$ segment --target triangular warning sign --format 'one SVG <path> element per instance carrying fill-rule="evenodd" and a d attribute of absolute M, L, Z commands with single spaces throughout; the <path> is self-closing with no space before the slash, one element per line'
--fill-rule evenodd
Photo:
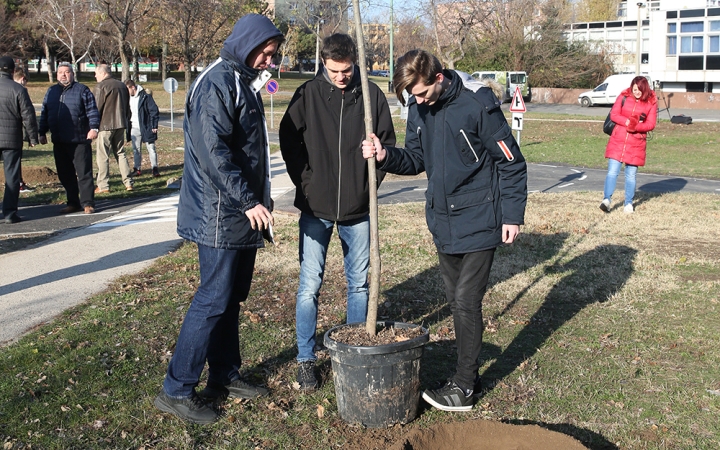
<path fill-rule="evenodd" d="M 511 103 L 509 111 L 519 113 L 523 113 L 527 111 L 519 86 L 516 87 Z"/>

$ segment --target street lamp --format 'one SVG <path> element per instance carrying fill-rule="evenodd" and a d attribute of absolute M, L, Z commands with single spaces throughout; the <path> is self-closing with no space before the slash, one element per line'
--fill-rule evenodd
<path fill-rule="evenodd" d="M 324 24 L 324 20 L 321 19 L 317 21 L 316 26 L 316 43 L 315 66 L 315 71 L 316 75 L 319 69 L 320 49 L 320 39 L 319 32 L 321 23 L 322 24 Z"/>
<path fill-rule="evenodd" d="M 644 5 L 644 2 L 637 2 L 638 11 L 637 16 L 637 31 L 636 54 L 636 75 L 640 75 L 641 51 L 641 43 L 642 39 L 641 30 L 642 26 L 641 9 Z"/>

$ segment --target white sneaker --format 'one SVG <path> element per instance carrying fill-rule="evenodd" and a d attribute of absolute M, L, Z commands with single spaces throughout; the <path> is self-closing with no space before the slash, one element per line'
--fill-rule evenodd
<path fill-rule="evenodd" d="M 609 212 L 610 210 L 610 200 L 608 199 L 604 199 L 599 206 L 601 210 L 605 212 Z"/>
<path fill-rule="evenodd" d="M 628 214 L 632 214 L 634 212 L 634 208 L 632 204 L 628 204 L 624 206 L 624 213 Z"/>

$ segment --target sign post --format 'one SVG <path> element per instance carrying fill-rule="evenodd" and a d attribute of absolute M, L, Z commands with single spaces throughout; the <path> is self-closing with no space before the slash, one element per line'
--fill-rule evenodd
<path fill-rule="evenodd" d="M 517 139 L 518 145 L 520 145 L 521 137 L 521 131 L 523 128 L 523 115 L 527 110 L 519 86 L 517 86 L 514 93 L 509 110 L 513 113 L 512 116 L 512 130 L 517 130 Z"/>
<path fill-rule="evenodd" d="M 271 128 L 274 129 L 274 109 L 273 98 L 274 94 L 278 92 L 279 88 L 279 85 L 277 81 L 273 79 L 271 79 L 266 83 L 265 88 L 268 94 L 270 94 L 270 116 Z"/>
<path fill-rule="evenodd" d="M 170 103 L 171 125 L 171 131 L 174 131 L 174 125 L 173 104 L 173 93 L 177 91 L 178 87 L 178 83 L 177 80 L 171 77 L 167 77 L 163 84 L 164 90 L 170 94 Z"/>

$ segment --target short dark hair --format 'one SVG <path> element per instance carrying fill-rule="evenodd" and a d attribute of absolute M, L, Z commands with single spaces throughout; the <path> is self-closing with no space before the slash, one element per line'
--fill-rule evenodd
<path fill-rule="evenodd" d="M 393 83 L 396 95 L 400 102 L 405 106 L 405 101 L 403 95 L 403 91 L 414 86 L 422 81 L 427 87 L 435 83 L 437 74 L 442 73 L 442 66 L 439 60 L 435 56 L 428 52 L 423 50 L 411 50 L 399 58 L 396 64 L 393 79 Z"/>
<path fill-rule="evenodd" d="M 323 40 L 321 54 L 323 61 L 330 59 L 336 61 L 341 61 L 350 60 L 354 65 L 357 61 L 357 48 L 351 36 L 341 33 L 337 33 L 326 37 Z"/>
<path fill-rule="evenodd" d="M 136 85 L 136 84 L 132 79 L 128 79 L 124 81 L 124 83 L 128 88 L 131 87 L 135 87 Z"/>

